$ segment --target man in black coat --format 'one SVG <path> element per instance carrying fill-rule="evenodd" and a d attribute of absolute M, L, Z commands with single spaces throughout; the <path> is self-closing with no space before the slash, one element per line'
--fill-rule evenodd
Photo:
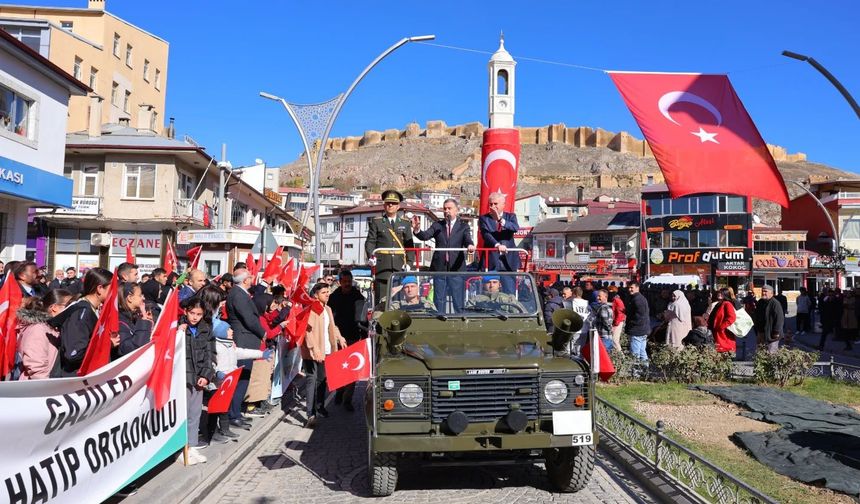
<path fill-rule="evenodd" d="M 421 231 L 417 219 L 413 224 L 413 233 L 420 240 L 425 241 L 432 238 L 436 248 L 467 248 L 470 253 L 475 251 L 475 247 L 472 239 L 470 226 L 459 219 L 459 207 L 456 200 L 449 198 L 443 204 L 443 210 L 444 218 L 433 223 L 427 230 Z M 434 277 L 434 302 L 438 313 L 446 312 L 447 298 L 451 296 L 454 313 L 462 312 L 464 301 L 464 277 L 460 275 L 440 275 Z M 466 259 L 464 252 L 460 251 L 439 251 L 432 254 L 430 271 L 459 272 L 465 271 Z"/>
<path fill-rule="evenodd" d="M 514 235 L 519 229 L 516 214 L 504 211 L 506 199 L 505 193 L 494 193 L 489 196 L 489 212 L 479 217 L 479 228 L 485 247 L 495 248 L 499 251 L 489 253 L 487 259 L 489 271 L 518 271 L 520 264 L 519 253 L 514 251 L 508 252 L 507 248 L 515 248 Z M 502 291 L 511 294 L 515 293 L 514 277 L 501 276 Z"/>
<path fill-rule="evenodd" d="M 233 336 L 236 346 L 240 348 L 259 349 L 266 333 L 259 320 L 260 314 L 255 306 L 249 293 L 253 280 L 246 269 L 237 269 L 233 274 L 235 285 L 228 293 L 226 302 L 227 316 L 227 321 L 233 331 Z M 249 385 L 253 360 L 241 360 L 236 363 L 244 367 L 231 403 L 229 415 L 231 425 L 244 428 L 241 412 L 241 406 Z"/>
<path fill-rule="evenodd" d="M 648 357 L 646 349 L 648 337 L 651 331 L 649 307 L 647 299 L 640 292 L 640 286 L 638 282 L 630 282 L 627 287 L 629 294 L 628 301 L 626 305 L 626 324 L 625 331 L 630 340 L 631 352 L 634 357 L 642 361 L 648 361 Z"/>
<path fill-rule="evenodd" d="M 332 310 L 335 324 L 349 346 L 361 339 L 358 316 L 361 310 L 357 306 L 363 307 L 365 298 L 353 284 L 353 274 L 347 270 L 342 270 L 339 277 L 339 287 L 332 292 L 327 304 Z M 335 404 L 344 404 L 345 409 L 350 412 L 355 411 L 351 401 L 354 394 L 355 382 L 338 389 L 335 396 Z"/>
<path fill-rule="evenodd" d="M 777 299 L 774 298 L 774 290 L 772 286 L 768 285 L 763 285 L 761 292 L 761 296 L 756 305 L 754 320 L 754 328 L 756 332 L 759 345 L 767 345 L 767 352 L 774 353 L 779 349 L 779 340 L 783 337 L 784 314 L 782 306 Z"/>
<path fill-rule="evenodd" d="M 161 268 L 157 268 L 152 271 L 151 278 L 142 284 L 141 285 L 141 289 L 145 300 L 159 305 L 163 305 L 170 289 L 166 288 L 167 280 L 167 274 L 165 269 Z"/>
<path fill-rule="evenodd" d="M 74 267 L 67 268 L 65 273 L 65 277 L 60 283 L 59 288 L 66 290 L 74 294 L 80 294 L 82 290 L 81 280 L 77 277 L 77 273 Z"/>

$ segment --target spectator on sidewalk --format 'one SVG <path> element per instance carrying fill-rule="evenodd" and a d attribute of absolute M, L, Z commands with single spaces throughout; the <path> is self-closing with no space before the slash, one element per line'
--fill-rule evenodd
<path fill-rule="evenodd" d="M 65 273 L 65 277 L 60 283 L 60 288 L 65 290 L 73 294 L 73 295 L 77 295 L 81 293 L 82 287 L 81 280 L 77 277 L 77 273 L 74 267 L 67 268 Z"/>
<path fill-rule="evenodd" d="M 325 369 L 324 364 L 326 356 L 335 351 L 346 346 L 346 342 L 335 325 L 332 309 L 327 306 L 330 294 L 330 287 L 321 281 L 312 287 L 310 294 L 317 302 L 324 306 L 321 314 L 312 308 L 309 313 L 307 331 L 302 346 L 303 367 L 306 377 L 307 422 L 304 427 L 311 428 L 316 424 L 317 416 L 327 417 L 328 413 L 325 407 L 325 401 L 327 394 Z"/>
<path fill-rule="evenodd" d="M 161 268 L 157 268 L 152 271 L 150 279 L 141 284 L 142 293 L 146 301 L 160 305 L 163 305 L 170 290 L 167 286 L 167 273 L 165 269 Z"/>
<path fill-rule="evenodd" d="M 704 316 L 694 316 L 692 324 L 693 328 L 682 341 L 682 342 L 685 347 L 690 346 L 701 348 L 714 346 L 714 338 L 711 330 L 707 327 L 708 323 Z"/>
<path fill-rule="evenodd" d="M 715 295 L 716 301 L 707 319 L 707 327 L 712 334 L 715 346 L 717 352 L 736 352 L 736 342 L 735 335 L 727 330 L 736 320 L 736 311 L 726 288 L 721 288 Z"/>
<path fill-rule="evenodd" d="M 57 356 L 59 344 L 59 334 L 57 330 L 47 324 L 48 319 L 61 313 L 70 302 L 73 296 L 70 292 L 60 289 L 53 289 L 41 298 L 29 298 L 23 301 L 22 306 L 17 310 L 18 329 L 18 352 L 21 358 L 21 374 L 19 380 L 25 380 L 46 379 L 50 377 L 50 373 Z"/>
<path fill-rule="evenodd" d="M 211 323 L 211 316 L 205 313 L 204 305 L 199 297 L 193 297 L 180 304 L 186 314 L 179 319 L 178 334 L 184 333 L 186 357 L 187 436 L 188 452 L 188 465 L 207 462 L 206 457 L 198 451 L 208 446 L 207 442 L 199 439 L 199 430 L 202 413 L 203 392 L 216 375 L 213 365 Z"/>
<path fill-rule="evenodd" d="M 332 310 L 335 324 L 348 345 L 355 343 L 361 338 L 361 332 L 359 326 L 359 320 L 365 299 L 358 289 L 354 287 L 352 273 L 347 270 L 342 270 L 339 277 L 339 287 L 332 292 L 329 298 L 328 305 Z M 338 389 L 335 396 L 335 404 L 343 404 L 345 409 L 350 412 L 354 411 L 352 400 L 354 394 L 355 382 Z"/>
<path fill-rule="evenodd" d="M 651 330 L 650 323 L 649 307 L 646 298 L 640 293 L 640 284 L 637 282 L 629 282 L 628 289 L 630 295 L 627 307 L 627 316 L 626 333 L 630 340 L 631 354 L 638 360 L 642 362 L 648 362 L 647 347 L 647 340 Z"/>
<path fill-rule="evenodd" d="M 249 290 L 253 283 L 253 279 L 245 268 L 236 268 L 233 274 L 235 285 L 228 293 L 226 303 L 227 321 L 233 331 L 235 344 L 240 348 L 259 349 L 266 333 L 259 320 L 260 314 L 257 310 L 250 295 Z M 253 360 L 239 360 L 238 365 L 244 367 L 232 400 L 229 414 L 232 426 L 242 427 L 243 422 L 242 411 L 242 405 L 249 385 Z"/>
<path fill-rule="evenodd" d="M 607 351 L 611 352 L 613 348 L 612 331 L 613 314 L 612 307 L 608 301 L 608 291 L 604 289 L 597 290 L 597 301 L 591 304 L 590 309 L 590 315 L 588 319 L 588 325 L 589 329 L 596 329 Z"/>
<path fill-rule="evenodd" d="M 62 282 L 65 277 L 65 272 L 61 269 L 57 269 L 54 274 L 54 278 L 48 283 L 48 290 L 52 290 L 61 288 Z"/>
<path fill-rule="evenodd" d="M 150 341 L 153 327 L 153 316 L 152 311 L 146 309 L 144 298 L 139 284 L 129 283 L 121 283 L 119 287 L 119 296 L 118 300 L 119 310 L 119 332 L 120 342 L 117 355 L 122 356 L 132 352 Z"/>
<path fill-rule="evenodd" d="M 835 337 L 838 332 L 841 320 L 843 304 L 838 289 L 827 289 L 824 293 L 820 305 L 822 332 L 819 342 L 818 349 L 822 351 L 825 349 L 826 339 L 829 334 L 833 333 Z"/>
<path fill-rule="evenodd" d="M 841 322 L 841 330 L 845 343 L 845 350 L 852 350 L 854 341 L 857 335 L 858 329 L 858 323 L 856 307 L 858 302 L 858 297 L 855 290 L 847 290 L 843 299 L 842 307 L 843 306 Z"/>
<path fill-rule="evenodd" d="M 619 351 L 622 351 L 621 342 L 621 334 L 624 329 L 624 324 L 626 317 L 626 307 L 615 285 L 610 285 L 609 290 L 611 300 L 613 315 L 612 335 L 613 347 Z"/>
<path fill-rule="evenodd" d="M 544 307 L 545 326 L 548 333 L 552 333 L 554 330 L 554 326 L 552 320 L 552 314 L 558 309 L 564 309 L 564 300 L 556 288 L 550 288 L 547 293 L 547 298 Z"/>
<path fill-rule="evenodd" d="M 124 262 L 119 265 L 117 269 L 118 279 L 118 283 L 138 283 L 139 279 L 139 269 L 137 264 L 127 263 L 129 262 Z"/>
<path fill-rule="evenodd" d="M 801 287 L 799 296 L 796 299 L 796 327 L 797 335 L 800 336 L 805 335 L 807 331 L 811 331 L 810 324 L 810 315 L 812 312 L 812 301 L 805 287 Z"/>
<path fill-rule="evenodd" d="M 779 347 L 779 340 L 783 337 L 784 323 L 784 313 L 781 304 L 774 297 L 774 290 L 772 286 L 766 284 L 762 287 L 761 294 L 761 299 L 757 302 L 754 319 L 754 325 L 756 332 L 759 346 L 766 346 L 768 352 L 775 353 Z"/>
<path fill-rule="evenodd" d="M 677 349 L 681 349 L 683 345 L 682 341 L 692 329 L 692 315 L 689 303 L 683 291 L 679 289 L 673 292 L 671 302 L 664 313 L 664 320 L 668 321 L 666 343 L 670 348 Z"/>

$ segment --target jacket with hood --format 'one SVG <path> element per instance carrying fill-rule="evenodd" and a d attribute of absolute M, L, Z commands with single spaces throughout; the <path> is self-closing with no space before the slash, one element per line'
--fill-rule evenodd
<path fill-rule="evenodd" d="M 189 326 L 186 330 L 185 338 L 186 356 L 186 385 L 191 386 L 195 386 L 199 377 L 206 378 L 209 382 L 213 382 L 215 377 L 214 362 L 214 357 L 211 353 L 211 341 L 212 337 L 211 326 L 205 320 L 201 320 L 196 327 L 197 331 L 195 336 Z"/>
<path fill-rule="evenodd" d="M 57 357 L 59 345 L 59 335 L 57 331 L 46 323 L 51 316 L 45 311 L 22 309 L 17 310 L 18 332 L 19 336 L 18 343 L 18 351 L 21 357 L 22 365 L 22 372 L 19 380 L 46 379 L 50 377 L 50 373 Z"/>
<path fill-rule="evenodd" d="M 123 356 L 141 347 L 150 341 L 153 325 L 151 321 L 144 319 L 137 319 L 129 312 L 123 309 L 119 309 L 119 331 L 120 341 L 118 349 L 118 355 Z"/>
<path fill-rule="evenodd" d="M 549 289 L 550 296 L 545 303 L 544 310 L 545 325 L 548 333 L 552 333 L 554 330 L 554 325 L 552 319 L 552 314 L 558 309 L 564 309 L 564 299 L 559 295 L 557 290 L 553 289 Z"/>
<path fill-rule="evenodd" d="M 59 330 L 60 338 L 59 354 L 51 373 L 51 378 L 76 376 L 82 363 L 94 329 L 97 323 L 98 315 L 96 311 L 86 299 L 82 299 L 68 307 L 60 313 L 47 321 L 49 325 Z"/>

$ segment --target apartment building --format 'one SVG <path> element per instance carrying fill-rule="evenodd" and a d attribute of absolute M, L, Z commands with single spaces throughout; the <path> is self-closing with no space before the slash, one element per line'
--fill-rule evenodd
<path fill-rule="evenodd" d="M 86 131 L 91 113 L 97 113 L 101 124 L 126 122 L 131 125 L 161 133 L 164 121 L 168 63 L 168 42 L 106 11 L 104 0 L 89 0 L 86 8 L 67 8 L 0 4 L 0 27 L 77 79 L 83 82 L 104 99 L 105 104 L 99 112 L 90 110 L 91 102 L 85 96 L 71 98 L 66 132 Z"/>

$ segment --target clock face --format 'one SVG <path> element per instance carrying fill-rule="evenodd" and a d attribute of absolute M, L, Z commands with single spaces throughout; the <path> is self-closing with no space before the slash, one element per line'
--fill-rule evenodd
<path fill-rule="evenodd" d="M 504 109 L 508 108 L 508 101 L 506 100 L 499 100 L 498 103 L 498 105 L 500 109 Z"/>

